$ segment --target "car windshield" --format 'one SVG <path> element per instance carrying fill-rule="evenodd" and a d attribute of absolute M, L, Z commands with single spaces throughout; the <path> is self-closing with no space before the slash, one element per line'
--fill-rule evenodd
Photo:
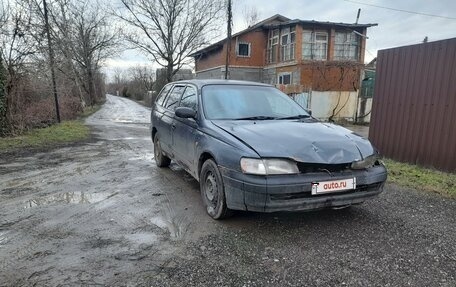
<path fill-rule="evenodd" d="M 286 118 L 294 118 L 309 117 L 310 115 L 300 106 L 286 95 L 274 87 L 247 85 L 208 85 L 203 87 L 202 92 L 202 100 L 204 112 L 207 119 L 218 120 L 216 119 L 233 120 L 262 120 Z"/>

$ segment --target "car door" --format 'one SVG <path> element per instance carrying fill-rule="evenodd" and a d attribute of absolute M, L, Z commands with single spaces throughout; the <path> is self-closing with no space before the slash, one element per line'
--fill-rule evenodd
<path fill-rule="evenodd" d="M 177 160 L 185 169 L 191 173 L 195 172 L 193 168 L 196 162 L 195 155 L 196 146 L 195 142 L 198 125 L 196 119 L 180 118 L 175 115 L 174 122 L 174 127 L 172 136 L 173 138 L 173 149 L 176 155 Z M 197 111 L 197 89 L 192 85 L 188 85 L 185 90 L 178 106 L 191 108 Z"/>
<path fill-rule="evenodd" d="M 152 107 L 151 118 L 151 125 L 152 131 L 154 127 L 161 135 L 163 129 L 162 120 L 165 111 L 166 111 L 164 107 L 163 108 L 168 93 L 172 87 L 172 86 L 173 85 L 169 84 L 165 86 L 164 86 L 160 93 L 158 95 Z"/>
<path fill-rule="evenodd" d="M 163 150 L 174 158 L 174 152 L 172 148 L 172 136 L 174 125 L 173 126 L 174 120 L 174 111 L 178 104 L 183 92 L 185 89 L 185 85 L 175 85 L 170 92 L 164 104 L 164 112 L 161 120 L 162 130 L 160 136 L 160 140 Z"/>

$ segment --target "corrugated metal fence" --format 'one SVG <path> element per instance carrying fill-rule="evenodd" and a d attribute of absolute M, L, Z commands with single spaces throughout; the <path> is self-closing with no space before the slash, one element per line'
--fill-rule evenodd
<path fill-rule="evenodd" d="M 369 138 L 382 154 L 396 160 L 432 167 L 448 171 L 456 171 L 456 38 L 451 39 L 378 51 L 378 57 L 375 90 L 370 127 Z"/>

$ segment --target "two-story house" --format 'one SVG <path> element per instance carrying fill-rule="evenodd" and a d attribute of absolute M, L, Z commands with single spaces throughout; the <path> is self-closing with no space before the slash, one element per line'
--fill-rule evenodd
<path fill-rule="evenodd" d="M 352 24 L 301 20 L 297 19 L 292 20 L 280 15 L 275 15 L 256 24 L 232 36 L 229 57 L 229 78 L 234 79 L 255 81 L 273 84 L 291 96 L 302 105 L 312 110 L 315 116 L 326 119 L 345 118 L 353 120 L 357 113 L 358 92 L 361 81 L 361 75 L 363 68 L 367 28 L 378 24 Z M 223 79 L 225 74 L 226 53 L 228 45 L 228 40 L 224 39 L 194 53 L 196 78 L 214 78 Z"/>

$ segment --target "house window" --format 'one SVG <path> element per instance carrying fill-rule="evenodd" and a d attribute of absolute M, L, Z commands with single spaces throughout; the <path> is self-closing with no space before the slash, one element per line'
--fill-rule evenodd
<path fill-rule="evenodd" d="M 279 41 L 279 29 L 273 29 L 275 30 L 270 30 L 269 35 L 268 45 L 267 54 L 267 59 L 268 63 L 272 63 L 276 62 L 277 52 L 277 48 Z"/>
<path fill-rule="evenodd" d="M 352 32 L 335 32 L 335 41 L 334 60 L 352 60 L 359 61 L 359 55 L 360 37 L 356 34 Z"/>
<path fill-rule="evenodd" d="M 240 42 L 237 45 L 237 55 L 243 57 L 250 57 L 250 43 Z"/>
<path fill-rule="evenodd" d="M 295 58 L 295 27 L 286 27 L 288 28 L 283 28 L 281 32 L 281 61 L 287 61 L 294 60 Z"/>
<path fill-rule="evenodd" d="M 286 85 L 291 84 L 292 76 L 292 74 L 290 73 L 282 73 L 278 75 L 278 83 L 282 85 Z"/>
<path fill-rule="evenodd" d="M 328 37 L 328 33 L 324 32 L 320 32 L 304 31 L 303 36 L 302 55 L 303 59 L 314 60 L 326 60 L 327 58 Z"/>

